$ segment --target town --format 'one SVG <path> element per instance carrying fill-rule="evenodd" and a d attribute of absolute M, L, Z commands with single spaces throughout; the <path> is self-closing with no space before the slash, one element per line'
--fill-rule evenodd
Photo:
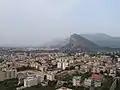
<path fill-rule="evenodd" d="M 54 90 L 90 90 L 95 90 L 99 88 L 103 88 L 100 90 L 110 90 L 110 88 L 113 88 L 117 86 L 111 84 L 113 83 L 115 78 L 119 76 L 120 68 L 120 54 L 119 52 L 97 53 L 87 53 L 83 52 L 79 53 L 69 54 L 57 52 L 49 52 L 51 53 L 45 52 L 29 52 L 29 53 L 25 51 L 20 52 L 16 52 L 12 51 L 11 53 L 8 49 L 9 53 L 7 53 L 4 51 L 0 53 L 0 57 L 1 61 L 0 66 L 0 82 L 5 82 L 3 81 L 15 79 L 17 80 L 16 86 L 15 84 L 15 89 L 20 90 L 27 90 L 27 88 L 30 88 L 38 86 L 41 87 L 46 87 L 50 85 L 56 89 Z"/>
<path fill-rule="evenodd" d="M 0 90 L 120 90 L 120 0 L 0 0 Z"/>

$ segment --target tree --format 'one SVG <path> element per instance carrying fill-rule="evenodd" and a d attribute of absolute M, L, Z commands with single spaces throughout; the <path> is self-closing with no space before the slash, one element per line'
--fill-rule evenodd
<path fill-rule="evenodd" d="M 0 63 L 1 63 L 5 60 L 3 58 L 0 58 Z"/>
<path fill-rule="evenodd" d="M 99 71 L 101 72 L 99 73 L 103 75 L 105 73 L 103 71 Z"/>

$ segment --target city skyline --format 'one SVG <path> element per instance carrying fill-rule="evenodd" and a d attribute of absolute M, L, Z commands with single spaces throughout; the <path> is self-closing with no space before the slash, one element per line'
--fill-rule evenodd
<path fill-rule="evenodd" d="M 18 1 L 14 0 L 9 1 L 5 0 L 4 1 L 0 1 L 0 12 L 1 10 L 0 19 L 0 45 L 9 45 L 26 46 L 30 46 L 40 45 L 46 42 L 56 38 L 63 38 L 69 36 L 74 33 L 79 33 L 77 34 L 86 33 L 105 33 L 111 36 L 119 36 L 120 30 L 119 32 L 120 26 L 119 27 L 120 21 L 119 15 L 120 16 L 119 10 L 120 8 L 119 4 L 120 2 L 119 0 L 114 1 L 112 0 L 99 0 L 101 1 L 93 0 L 89 0 L 91 1 L 85 0 L 59 0 L 61 1 L 53 0 L 43 0 L 39 1 L 39 0 L 34 1 L 30 0 L 22 0 Z"/>

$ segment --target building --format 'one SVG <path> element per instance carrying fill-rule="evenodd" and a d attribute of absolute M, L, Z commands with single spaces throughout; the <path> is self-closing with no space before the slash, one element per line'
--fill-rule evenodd
<path fill-rule="evenodd" d="M 47 70 L 47 66 L 40 66 L 39 69 L 41 72 L 46 72 Z"/>
<path fill-rule="evenodd" d="M 101 87 L 102 83 L 101 80 L 95 80 L 94 84 L 96 88 L 97 87 Z"/>
<path fill-rule="evenodd" d="M 57 63 L 57 68 L 61 68 L 62 67 L 62 63 L 60 62 Z"/>
<path fill-rule="evenodd" d="M 28 78 L 24 79 L 24 87 L 29 87 L 34 86 L 38 84 L 38 79 L 33 77 L 26 77 Z"/>
<path fill-rule="evenodd" d="M 5 72 L 1 71 L 0 72 L 0 82 L 5 80 Z"/>
<path fill-rule="evenodd" d="M 59 68 L 63 70 L 65 70 L 68 66 L 68 62 L 58 62 L 57 64 L 57 68 Z"/>
<path fill-rule="evenodd" d="M 70 89 L 65 87 L 61 87 L 61 88 L 55 90 L 72 90 L 74 89 Z"/>
<path fill-rule="evenodd" d="M 6 70 L 5 73 L 5 79 L 13 79 L 17 77 L 17 70 L 15 69 L 11 69 L 13 70 Z"/>
<path fill-rule="evenodd" d="M 74 76 L 73 79 L 73 86 L 81 86 L 81 82 L 80 84 L 81 80 L 81 77 L 79 76 Z"/>
<path fill-rule="evenodd" d="M 24 84 L 24 79 L 28 77 L 28 74 L 26 73 L 18 73 L 17 75 L 18 81 L 18 85 L 23 84 Z"/>
<path fill-rule="evenodd" d="M 40 83 L 44 81 L 44 76 L 40 75 L 36 75 L 35 77 L 37 78 L 38 83 Z"/>
<path fill-rule="evenodd" d="M 92 82 L 92 79 L 90 77 L 89 79 L 85 79 L 84 82 L 84 86 L 86 87 L 90 87 Z"/>
<path fill-rule="evenodd" d="M 97 80 L 102 80 L 103 78 L 104 77 L 100 74 L 101 75 L 97 74 L 92 74 L 91 78 Z"/>
<path fill-rule="evenodd" d="M 17 70 L 15 69 L 12 70 L 0 71 L 0 81 L 4 81 L 4 80 L 17 78 Z"/>
<path fill-rule="evenodd" d="M 115 77 L 116 75 L 116 71 L 112 69 L 111 68 L 109 75 L 110 76 Z"/>
<path fill-rule="evenodd" d="M 62 71 L 62 72 L 55 74 L 56 79 L 60 79 L 67 76 L 68 75 L 68 71 Z"/>
<path fill-rule="evenodd" d="M 87 87 L 91 87 L 92 86 L 97 87 L 101 87 L 102 83 L 102 81 L 100 80 L 93 79 L 91 78 L 87 78 L 89 79 L 85 79 L 84 82 L 84 86 Z"/>
<path fill-rule="evenodd" d="M 55 74 L 47 74 L 46 77 L 47 75 L 47 80 L 53 81 L 54 79 L 55 81 Z"/>

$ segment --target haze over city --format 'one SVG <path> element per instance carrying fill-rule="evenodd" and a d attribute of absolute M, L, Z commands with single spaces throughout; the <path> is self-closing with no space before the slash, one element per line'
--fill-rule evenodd
<path fill-rule="evenodd" d="M 0 0 L 0 90 L 120 90 L 120 0 Z"/>
<path fill-rule="evenodd" d="M 44 43 L 53 39 L 60 38 L 64 38 L 71 35 L 71 34 L 76 33 L 80 34 L 83 33 L 105 33 L 112 36 L 119 36 L 120 30 L 120 25 L 119 27 L 120 21 L 120 15 L 119 11 L 120 7 L 120 1 L 118 0 L 0 0 L 0 46 L 10 46 L 8 45 L 15 46 L 38 46 Z"/>

